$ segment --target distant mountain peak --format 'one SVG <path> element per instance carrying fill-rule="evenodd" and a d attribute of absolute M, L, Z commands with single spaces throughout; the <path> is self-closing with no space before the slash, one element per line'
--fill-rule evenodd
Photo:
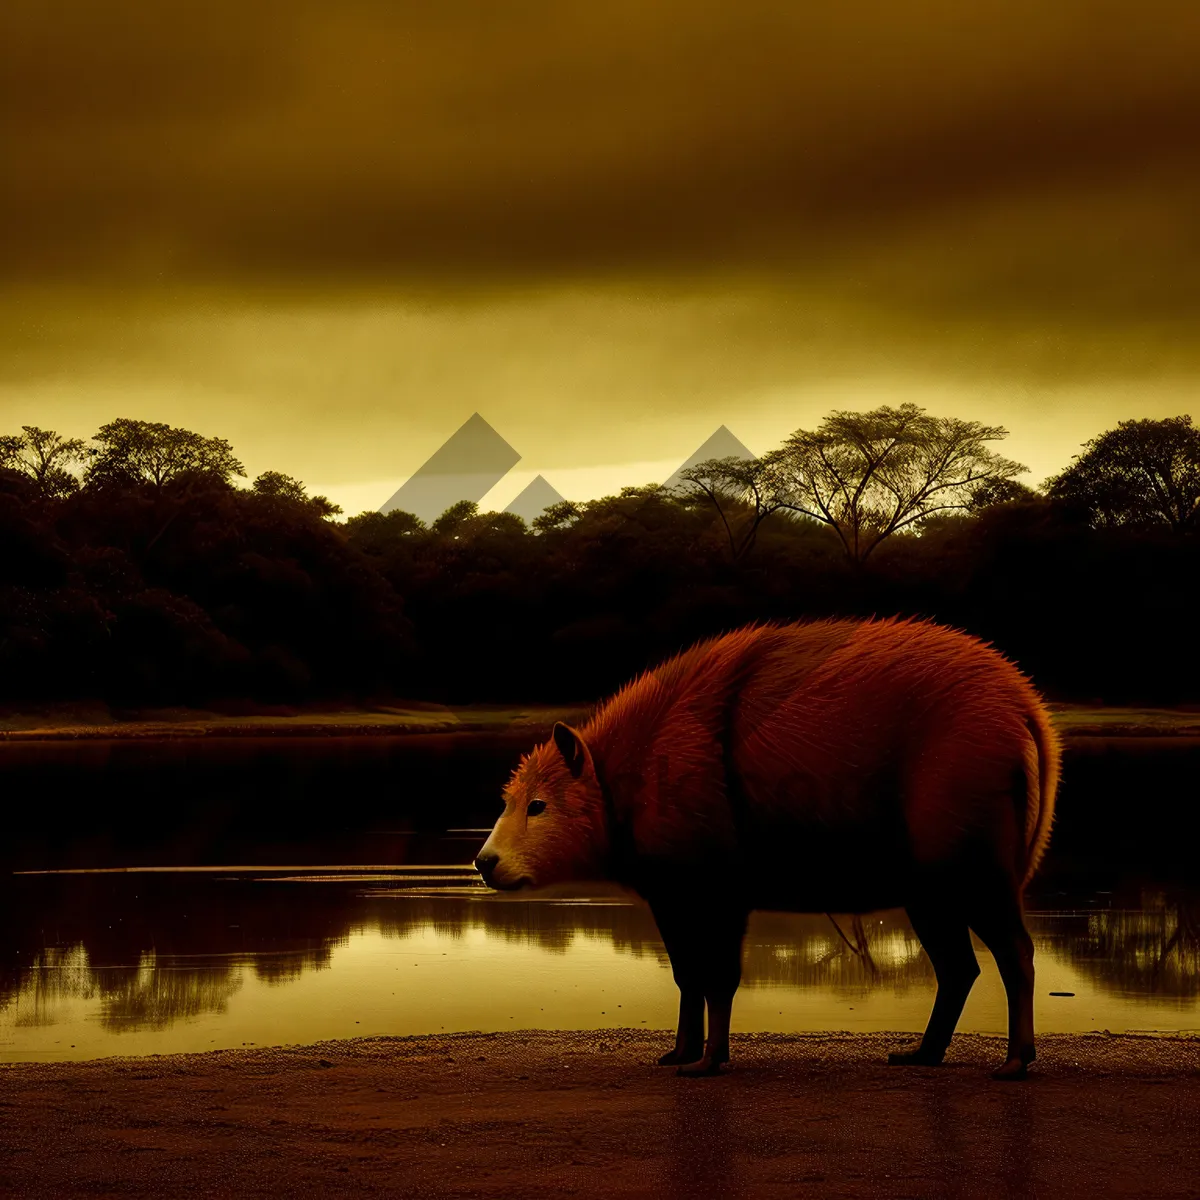
<path fill-rule="evenodd" d="M 708 460 L 732 457 L 751 461 L 757 457 L 730 431 L 726 425 L 722 424 L 697 449 L 691 456 L 683 462 L 663 485 L 667 488 L 677 487 L 682 481 L 681 476 L 686 469 Z"/>
<path fill-rule="evenodd" d="M 434 520 L 455 503 L 464 500 L 479 502 L 522 457 L 475 411 L 397 491 L 378 511 L 385 513 L 398 509 L 411 512 L 426 522 Z"/>
<path fill-rule="evenodd" d="M 552 505 L 563 502 L 564 498 L 542 475 L 538 474 L 505 509 L 505 512 L 522 517 L 526 522 L 530 523 Z"/>

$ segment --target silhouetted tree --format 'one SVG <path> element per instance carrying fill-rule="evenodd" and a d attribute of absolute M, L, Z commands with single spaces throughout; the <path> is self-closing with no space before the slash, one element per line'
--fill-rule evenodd
<path fill-rule="evenodd" d="M 578 519 L 582 511 L 582 506 L 569 500 L 563 500 L 550 505 L 532 521 L 532 527 L 534 531 L 540 533 L 565 527 Z"/>
<path fill-rule="evenodd" d="M 929 416 L 921 407 L 906 403 L 897 409 L 886 406 L 865 413 L 838 411 L 826 418 L 815 432 L 800 430 L 790 436 L 781 448 L 764 457 L 764 474 L 770 481 L 768 492 L 787 495 L 786 508 L 829 524 L 837 534 L 850 561 L 864 562 L 883 540 L 942 511 L 971 508 L 973 494 L 982 484 L 1013 478 L 1028 468 L 994 454 L 984 443 L 1007 437 L 1005 428 L 954 418 Z"/>
<path fill-rule="evenodd" d="M 760 526 L 768 517 L 788 506 L 788 489 L 782 485 L 776 460 L 727 458 L 704 461 L 682 472 L 683 487 L 712 505 L 724 529 L 732 559 L 737 562 L 755 546 Z"/>
<path fill-rule="evenodd" d="M 205 436 L 166 424 L 121 418 L 102 426 L 95 436 L 98 447 L 92 450 L 85 477 L 89 485 L 124 485 L 146 483 L 160 490 L 169 483 L 199 476 L 229 484 L 233 476 L 245 476 L 244 468 L 234 455 L 230 443 L 225 439 Z"/>
<path fill-rule="evenodd" d="M 278 499 L 308 507 L 322 517 L 328 518 L 341 513 L 342 508 L 328 500 L 325 496 L 309 496 L 302 482 L 280 472 L 266 471 L 255 478 L 252 484 L 252 491 L 259 496 Z"/>
<path fill-rule="evenodd" d="M 1192 418 L 1187 415 L 1160 420 L 1127 420 L 1086 443 L 1083 451 L 1066 470 L 1048 482 L 1050 496 L 1082 507 L 1095 527 L 1143 526 L 1165 525 L 1179 533 L 1200 528 L 1200 430 L 1193 427 Z"/>
<path fill-rule="evenodd" d="M 348 519 L 344 527 L 348 537 L 366 549 L 379 552 L 399 538 L 408 538 L 426 531 L 425 523 L 414 514 L 398 509 L 386 513 L 367 511 Z"/>
<path fill-rule="evenodd" d="M 1036 490 L 1016 479 L 1004 477 L 997 477 L 985 481 L 971 490 L 965 510 L 971 513 L 977 513 L 985 509 L 998 504 L 1030 501 L 1035 499 L 1040 495 Z"/>
<path fill-rule="evenodd" d="M 450 535 L 454 536 L 460 527 L 477 517 L 479 513 L 478 504 L 473 501 L 463 500 L 452 505 L 433 521 L 430 528 L 433 533 L 440 536 Z"/>
<path fill-rule="evenodd" d="M 829 517 L 782 519 L 798 499 L 785 446 L 759 466 L 734 461 L 700 464 L 685 495 L 653 485 L 547 510 L 531 530 L 517 517 L 460 503 L 427 527 L 409 512 L 365 513 L 337 526 L 288 475 L 265 471 L 248 489 L 230 485 L 236 462 L 227 443 L 180 431 L 183 451 L 143 470 L 135 446 L 126 465 L 67 495 L 49 495 L 27 471 L 0 465 L 0 697 L 19 700 L 93 696 L 128 704 L 197 703 L 231 697 L 275 701 L 400 695 L 448 701 L 577 701 L 599 696 L 697 639 L 753 621 L 902 614 L 934 618 L 988 637 L 1055 694 L 1120 703 L 1200 700 L 1200 641 L 1177 636 L 1193 619 L 1200 538 L 1175 536 L 1166 520 L 1091 525 L 1086 507 L 1028 493 L 1014 478 L 1016 463 L 980 473 L 971 448 L 1002 432 L 962 422 L 922 424 L 918 408 L 864 414 L 835 414 L 821 430 L 844 439 L 806 448 L 831 462 L 846 488 L 827 503 Z M 849 524 L 857 512 L 860 552 L 848 554 Z M 0 443 L 10 464 L 27 433 Z M 158 425 L 146 437 L 169 440 Z"/>
<path fill-rule="evenodd" d="M 0 467 L 18 471 L 33 480 L 38 494 L 45 499 L 53 499 L 68 495 L 79 487 L 79 478 L 69 469 L 84 462 L 88 453 L 84 441 L 76 438 L 65 438 L 55 432 L 27 425 L 22 427 L 22 435 L 0 436 Z"/>

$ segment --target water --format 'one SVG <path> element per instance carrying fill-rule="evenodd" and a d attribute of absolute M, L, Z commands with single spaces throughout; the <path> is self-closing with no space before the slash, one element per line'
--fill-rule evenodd
<path fill-rule="evenodd" d="M 642 904 L 614 890 L 533 899 L 488 894 L 467 867 L 497 806 L 500 786 L 528 741 L 451 735 L 426 738 L 248 738 L 159 743 L 0 743 L 0 793 L 7 797 L 0 884 L 0 1061 L 76 1059 L 313 1042 L 329 1038 L 531 1028 L 673 1028 L 678 996 L 653 920 Z M 1029 898 L 1038 969 L 1036 1020 L 1041 1031 L 1200 1030 L 1200 892 L 1192 885 L 1197 747 L 1093 742 L 1090 749 L 1070 751 L 1052 850 Z M 902 913 L 883 913 L 836 928 L 824 917 L 758 913 L 751 921 L 734 1019 L 738 1031 L 921 1031 L 933 1001 L 933 974 Z M 1003 992 L 991 957 L 977 944 L 982 971 L 958 1028 L 999 1034 L 1007 1027 Z"/>
<path fill-rule="evenodd" d="M 342 1037 L 535 1028 L 673 1027 L 678 997 L 654 922 L 643 905 L 616 892 L 523 900 L 484 892 L 462 867 L 436 865 L 410 871 L 216 871 L 20 877 L 8 923 L 0 982 L 0 1061 L 57 1060 L 311 1042 Z M 1038 966 L 1036 1017 L 1040 1031 L 1200 1030 L 1200 902 L 1148 888 L 1123 897 L 1091 895 L 1079 907 L 1030 913 Z M 902 913 L 839 920 L 842 934 L 823 916 L 757 913 L 751 921 L 734 1021 L 739 1031 L 922 1030 L 935 992 L 932 972 Z M 1007 1027 L 1003 990 L 988 952 L 977 945 L 982 970 L 959 1029 L 999 1033 Z M 853 951 L 846 940 L 866 946 L 866 956 Z"/>

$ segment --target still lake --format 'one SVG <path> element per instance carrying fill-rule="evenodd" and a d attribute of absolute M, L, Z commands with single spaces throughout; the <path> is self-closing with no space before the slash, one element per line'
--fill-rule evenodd
<path fill-rule="evenodd" d="M 37 793 L 38 804 L 9 805 L 6 879 L 0 891 L 0 1061 L 59 1060 L 313 1042 L 342 1037 L 535 1028 L 673 1028 L 678 995 L 653 921 L 643 904 L 614 890 L 596 889 L 529 898 L 488 893 L 467 865 L 481 843 L 502 783 L 523 745 L 455 735 L 449 738 L 205 739 L 189 743 L 0 746 L 0 783 L 7 797 Z M 1192 886 L 1191 856 L 1154 858 L 1155 839 L 1099 833 L 1124 790 L 1140 782 L 1153 796 L 1174 789 L 1195 798 L 1196 752 L 1180 746 L 1147 756 L 1145 746 L 1073 752 L 1054 849 L 1028 898 L 1038 967 L 1036 1018 L 1041 1031 L 1200 1031 L 1200 893 Z M 861 920 L 765 913 L 752 918 L 734 1017 L 737 1031 L 921 1031 L 936 988 L 931 969 L 902 913 L 885 912 Z M 982 970 L 959 1029 L 1000 1034 L 1006 1025 L 1003 991 L 989 954 L 976 945 Z"/>

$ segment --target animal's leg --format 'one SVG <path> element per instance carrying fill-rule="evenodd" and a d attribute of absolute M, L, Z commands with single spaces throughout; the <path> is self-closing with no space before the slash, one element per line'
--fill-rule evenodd
<path fill-rule="evenodd" d="M 708 1034 L 703 1053 L 698 1059 L 680 1066 L 678 1073 L 687 1076 L 711 1075 L 719 1072 L 721 1065 L 729 1061 L 729 1036 L 733 999 L 740 984 L 742 967 L 742 945 L 748 918 L 747 912 L 726 911 L 709 914 L 706 923 L 708 934 L 705 942 L 703 987 L 708 1014 Z"/>
<path fill-rule="evenodd" d="M 1033 1011 L 1034 984 L 1033 943 L 1024 923 L 1019 895 L 1011 881 L 1005 880 L 993 893 L 973 906 L 969 919 L 971 927 L 993 954 L 1006 991 L 1009 1016 L 1007 1061 L 992 1077 L 1005 1080 L 1025 1078 L 1027 1065 L 1035 1058 Z"/>
<path fill-rule="evenodd" d="M 705 1001 L 703 990 L 698 983 L 681 983 L 679 973 L 675 972 L 676 981 L 680 988 L 680 1006 L 675 1047 L 657 1060 L 657 1065 L 666 1066 L 690 1063 L 702 1056 L 704 1044 L 704 1023 Z"/>
<path fill-rule="evenodd" d="M 933 965 L 937 980 L 937 991 L 933 1008 L 923 1039 L 916 1050 L 889 1054 L 889 1065 L 937 1065 L 942 1062 L 970 991 L 980 972 L 966 920 L 946 911 L 946 906 L 925 902 L 908 906 L 907 910 L 910 921 Z"/>
<path fill-rule="evenodd" d="M 652 905 L 652 909 L 671 962 L 674 979 L 680 991 L 679 1017 L 675 1047 L 658 1059 L 658 1065 L 680 1065 L 695 1061 L 702 1056 L 704 1045 L 704 1019 L 705 1001 L 703 983 L 703 939 L 699 936 L 698 920 L 694 912 L 685 912 L 679 904 Z"/>

